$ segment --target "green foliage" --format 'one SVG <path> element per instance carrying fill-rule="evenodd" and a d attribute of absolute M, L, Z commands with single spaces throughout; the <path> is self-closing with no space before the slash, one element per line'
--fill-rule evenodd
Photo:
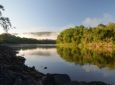
<path fill-rule="evenodd" d="M 30 38 L 23 38 L 17 37 L 13 35 L 6 33 L 2 34 L 0 36 L 0 43 L 3 44 L 55 44 L 55 40 L 38 40 Z"/>
<path fill-rule="evenodd" d="M 57 38 L 57 42 L 58 44 L 73 43 L 78 45 L 81 44 L 93 43 L 104 42 L 108 43 L 112 42 L 110 43 L 115 43 L 115 23 L 110 23 L 107 25 L 99 24 L 97 27 L 89 28 L 82 26 L 76 26 L 72 28 L 67 29 L 60 33 Z"/>

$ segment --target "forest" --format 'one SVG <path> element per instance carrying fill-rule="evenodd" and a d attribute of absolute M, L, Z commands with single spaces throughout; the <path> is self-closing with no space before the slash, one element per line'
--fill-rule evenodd
<path fill-rule="evenodd" d="M 112 47 L 115 43 L 115 23 L 110 23 L 106 25 L 102 24 L 97 25 L 99 26 L 93 27 L 86 27 L 82 25 L 73 27 L 66 29 L 59 34 L 57 38 L 57 44 L 60 45 L 67 45 L 72 44 L 70 45 L 85 46 L 94 46 L 98 47 L 103 46 Z"/>

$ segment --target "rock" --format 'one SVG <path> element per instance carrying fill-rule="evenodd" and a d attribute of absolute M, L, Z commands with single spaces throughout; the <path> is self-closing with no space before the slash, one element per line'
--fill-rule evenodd
<path fill-rule="evenodd" d="M 71 82 L 71 81 L 70 77 L 66 74 L 54 74 L 53 77 L 56 84 L 57 85 L 61 85 L 66 84 Z"/>
<path fill-rule="evenodd" d="M 17 78 L 16 79 L 14 83 L 14 85 L 24 85 L 24 84 L 23 80 L 19 77 Z"/>
<path fill-rule="evenodd" d="M 44 69 L 47 69 L 47 67 L 44 67 Z"/>
<path fill-rule="evenodd" d="M 108 85 L 103 82 L 101 82 L 97 81 L 99 82 L 94 81 L 93 82 L 89 82 L 88 85 Z"/>
<path fill-rule="evenodd" d="M 70 82 L 62 85 L 108 85 L 110 84 L 106 84 L 103 82 L 95 82 L 97 81 L 88 82 L 80 81 L 82 82 L 78 81 L 80 82 L 76 81 L 71 81 L 73 82 Z"/>
<path fill-rule="evenodd" d="M 68 83 L 72 82 L 71 81 L 70 77 L 68 75 L 64 74 L 48 74 L 42 78 L 42 81 L 43 85 L 62 85 Z"/>
<path fill-rule="evenodd" d="M 48 75 L 43 76 L 41 81 L 43 85 L 55 85 L 54 79 L 52 75 L 50 74 L 46 74 Z"/>

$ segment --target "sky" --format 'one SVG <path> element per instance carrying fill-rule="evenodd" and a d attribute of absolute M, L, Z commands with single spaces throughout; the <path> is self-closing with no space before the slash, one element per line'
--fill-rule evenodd
<path fill-rule="evenodd" d="M 3 13 L 4 15 L 9 17 L 14 27 L 16 27 L 16 29 L 11 29 L 10 32 L 39 32 L 44 31 L 59 32 L 69 27 L 79 25 L 91 26 L 95 26 L 101 23 L 106 24 L 110 22 L 115 22 L 115 0 L 0 0 L 0 4 L 3 5 L 6 10 Z M 0 29 L 0 32 L 2 32 L 2 29 Z"/>

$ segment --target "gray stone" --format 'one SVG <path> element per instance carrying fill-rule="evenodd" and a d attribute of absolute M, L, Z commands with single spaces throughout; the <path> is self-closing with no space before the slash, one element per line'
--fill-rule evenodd
<path fill-rule="evenodd" d="M 61 85 L 66 84 L 71 82 L 71 81 L 70 77 L 66 74 L 56 74 L 54 75 L 53 75 L 55 83 L 57 84 L 55 85 Z"/>

